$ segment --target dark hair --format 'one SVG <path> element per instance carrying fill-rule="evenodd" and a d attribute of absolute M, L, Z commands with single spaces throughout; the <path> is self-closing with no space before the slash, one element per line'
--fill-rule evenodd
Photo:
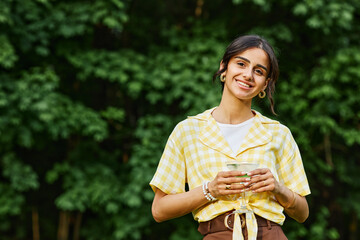
<path fill-rule="evenodd" d="M 217 77 L 227 70 L 228 63 L 232 57 L 251 48 L 259 48 L 265 51 L 269 57 L 270 67 L 269 72 L 267 78 L 270 78 L 268 85 L 266 89 L 267 96 L 269 100 L 272 113 L 276 115 L 274 108 L 274 101 L 272 95 L 275 90 L 275 84 L 277 80 L 279 75 L 279 71 L 278 62 L 273 49 L 271 45 L 263 38 L 257 35 L 247 35 L 238 37 L 229 44 L 222 58 L 222 62 L 224 67 L 218 71 L 213 75 L 213 81 L 215 81 Z M 222 87 L 224 87 L 224 83 L 222 82 Z"/>

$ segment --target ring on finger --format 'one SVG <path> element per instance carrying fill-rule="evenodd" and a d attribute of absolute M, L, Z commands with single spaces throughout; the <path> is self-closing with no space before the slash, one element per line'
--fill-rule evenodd
<path fill-rule="evenodd" d="M 228 185 L 228 183 L 225 187 L 226 190 L 230 190 L 231 189 L 231 185 Z"/>
<path fill-rule="evenodd" d="M 263 184 L 264 187 L 266 185 L 266 181 L 264 179 Z"/>

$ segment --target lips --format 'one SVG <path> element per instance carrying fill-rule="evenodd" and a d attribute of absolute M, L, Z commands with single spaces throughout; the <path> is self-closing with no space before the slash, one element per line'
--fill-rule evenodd
<path fill-rule="evenodd" d="M 236 81 L 237 83 L 242 86 L 247 88 L 251 88 L 252 86 L 244 82 L 237 80 Z"/>

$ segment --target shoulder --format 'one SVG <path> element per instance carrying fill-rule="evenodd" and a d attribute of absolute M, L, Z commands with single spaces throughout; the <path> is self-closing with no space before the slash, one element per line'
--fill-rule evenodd
<path fill-rule="evenodd" d="M 207 121 L 211 118 L 211 114 L 215 108 L 216 107 L 206 110 L 203 112 L 193 116 L 189 116 L 188 115 L 187 120 L 192 121 Z"/>
<path fill-rule="evenodd" d="M 213 109 L 208 109 L 208 110 L 193 116 L 189 116 L 185 119 L 179 122 L 175 127 L 173 133 L 174 134 L 178 135 L 189 134 L 189 132 L 196 132 L 200 130 L 201 126 L 208 123 L 208 121 L 211 117 L 211 113 Z"/>
<path fill-rule="evenodd" d="M 185 120 L 181 121 L 178 125 L 181 127 L 193 127 L 205 124 L 211 119 L 211 112 L 212 112 L 214 108 L 210 109 L 209 109 L 203 112 L 193 116 L 188 116 Z"/>
<path fill-rule="evenodd" d="M 290 130 L 287 126 L 276 120 L 270 119 L 272 118 L 267 117 L 256 111 L 254 111 L 256 114 L 256 118 L 261 122 L 262 126 L 266 128 L 266 129 L 274 134 L 278 135 L 285 136 L 289 134 L 291 135 L 291 131 Z"/>

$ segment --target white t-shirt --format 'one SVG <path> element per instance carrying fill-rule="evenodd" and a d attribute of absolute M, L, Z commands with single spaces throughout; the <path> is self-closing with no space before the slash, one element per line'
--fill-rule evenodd
<path fill-rule="evenodd" d="M 239 124 L 225 124 L 217 122 L 218 125 L 222 133 L 226 140 L 229 144 L 234 153 L 236 153 L 249 130 L 253 122 L 254 118 L 252 118 Z"/>

